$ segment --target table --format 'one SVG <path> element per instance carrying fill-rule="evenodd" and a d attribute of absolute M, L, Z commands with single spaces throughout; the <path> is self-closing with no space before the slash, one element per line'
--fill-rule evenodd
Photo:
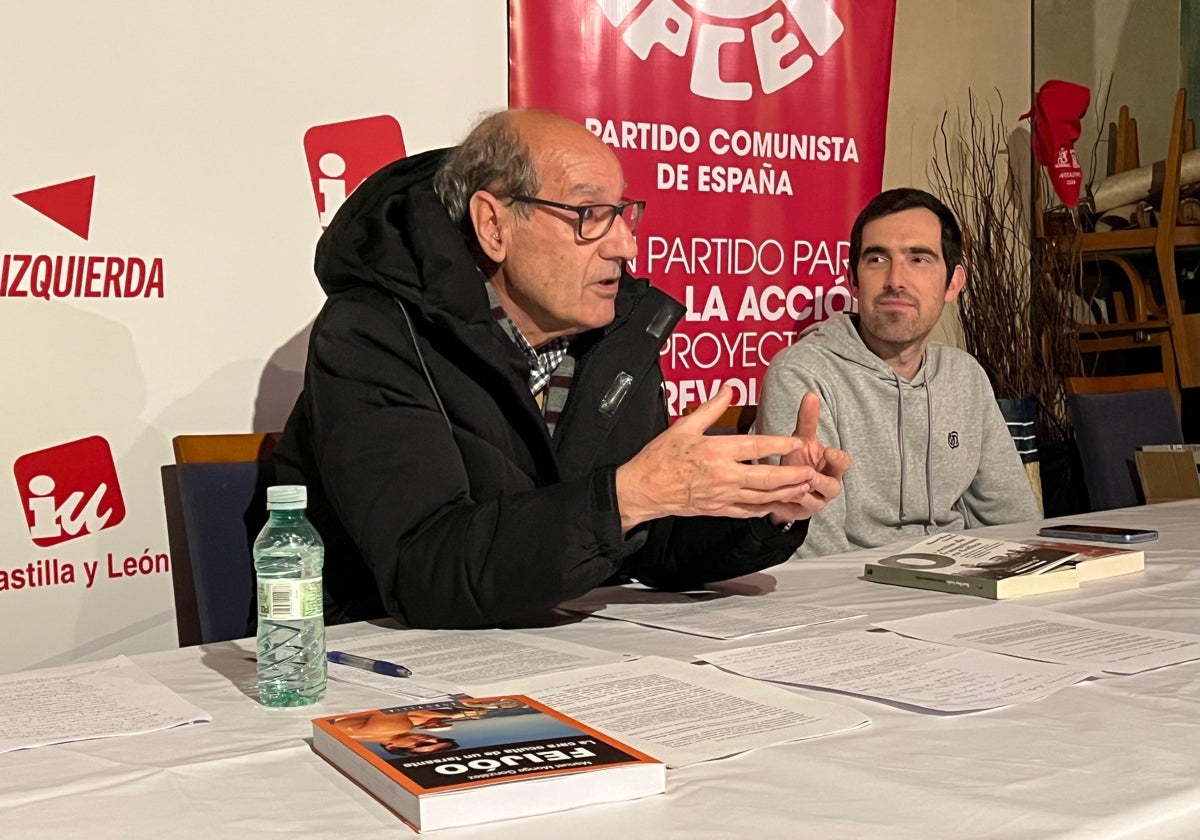
<path fill-rule="evenodd" d="M 864 730 L 772 747 L 669 772 L 667 795 L 437 833 L 444 838 L 794 838 L 1155 838 L 1196 837 L 1200 831 L 1200 661 L 1142 674 L 1082 682 L 1038 702 L 965 715 L 920 714 L 860 698 L 813 693 L 861 708 L 874 722 Z M 213 716 L 213 723 L 145 735 L 60 745 L 0 755 L 0 834 L 5 838 L 297 838 L 394 838 L 412 835 L 410 829 L 309 750 L 311 716 L 386 705 L 386 697 L 368 689 L 332 682 L 325 702 L 307 709 L 265 710 L 253 700 L 252 641 L 241 641 L 133 656 L 140 665 Z M 1157 528 L 1163 536 L 1148 546 L 1145 573 L 1086 584 L 1079 590 L 1022 599 L 1026 603 L 1096 620 L 1189 632 L 1200 632 L 1200 499 L 1071 517 L 1075 521 Z M 809 591 L 814 604 L 858 607 L 877 620 L 978 605 L 983 600 L 861 581 L 862 562 L 888 553 L 876 549 L 788 564 L 739 581 L 749 588 Z M 524 631 L 618 651 L 689 658 L 694 652 L 761 641 L 724 642 L 590 617 Z M 1041 522 L 982 529 L 978 533 L 1014 538 L 1031 537 Z M 362 624 L 330 628 L 331 640 L 379 629 Z M 803 633 L 841 631 L 845 624 L 772 635 L 772 641 Z"/>

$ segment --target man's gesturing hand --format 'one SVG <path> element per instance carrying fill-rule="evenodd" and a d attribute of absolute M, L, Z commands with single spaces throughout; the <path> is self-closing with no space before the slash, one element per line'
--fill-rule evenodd
<path fill-rule="evenodd" d="M 816 411 L 812 412 L 811 427 L 798 425 L 796 436 L 732 435 L 709 436 L 704 433 L 730 405 L 733 391 L 724 385 L 717 395 L 648 443 L 635 457 L 617 469 L 616 488 L 623 532 L 642 522 L 669 515 L 686 516 L 704 515 L 749 518 L 772 514 L 782 522 L 809 516 L 840 491 L 840 476 L 850 459 L 841 451 L 820 447 L 815 441 Z M 778 456 L 784 462 L 777 466 L 756 462 L 771 456 Z M 841 453 L 831 460 L 843 465 L 832 471 L 830 453 Z M 820 496 L 812 499 L 815 481 Z"/>
<path fill-rule="evenodd" d="M 808 518 L 823 509 L 828 502 L 840 495 L 843 489 L 842 477 L 851 464 L 851 456 L 845 450 L 821 445 L 816 436 L 819 421 L 820 399 L 817 394 L 810 392 L 804 395 L 799 408 L 793 437 L 800 445 L 780 458 L 781 466 L 807 466 L 813 468 L 816 474 L 810 483 L 810 492 L 791 500 L 772 510 L 772 520 L 778 524 Z"/>

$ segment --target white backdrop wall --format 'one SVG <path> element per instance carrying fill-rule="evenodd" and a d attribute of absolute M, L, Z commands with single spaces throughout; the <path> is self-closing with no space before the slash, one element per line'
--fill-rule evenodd
<path fill-rule="evenodd" d="M 324 299 L 310 268 L 320 223 L 303 140 L 310 127 L 387 115 L 399 124 L 408 154 L 456 142 L 481 113 L 506 104 L 506 8 L 500 0 L 360 0 L 344 4 L 297 0 L 255 3 L 146 0 L 44 0 L 33 4 L 4 3 L 0 15 L 5 45 L 0 58 L 0 262 L 0 325 L 8 352 L 0 368 L 3 420 L 0 453 L 0 672 L 165 647 L 176 644 L 160 467 L 173 461 L 171 438 L 176 434 L 280 429 L 299 388 L 308 327 Z M 84 188 L 69 196 L 19 194 L 94 176 L 90 213 Z M 132 297 L 116 296 L 117 285 L 136 292 L 138 261 L 162 269 Z M 104 476 L 106 442 L 116 473 Z"/>
<path fill-rule="evenodd" d="M 323 300 L 310 268 L 320 225 L 302 140 L 311 127 L 388 114 L 400 124 L 408 154 L 456 142 L 479 114 L 507 103 L 507 9 L 504 0 L 360 0 L 338 4 L 308 0 L 207 0 L 43 0 L 33 3 L 0 2 L 0 261 L 6 256 L 161 258 L 162 297 L 14 297 L 11 280 L 0 297 L 5 356 L 0 368 L 0 640 L 0 672 L 172 646 L 176 643 L 169 573 L 108 577 L 107 559 L 168 553 L 159 468 L 173 461 L 170 440 L 176 434 L 279 429 L 298 389 L 308 326 Z M 883 187 L 924 185 L 934 131 L 945 109 L 963 106 L 966 90 L 1001 91 L 1015 118 L 1028 104 L 1030 88 L 1029 0 L 897 0 Z M 19 458 L 28 477 L 66 470 L 97 451 L 86 443 L 58 453 L 54 447 L 99 435 L 110 447 L 126 512 L 121 522 L 48 546 L 35 544 L 25 513 L 43 497 L 65 506 L 70 475 L 41 496 L 16 480 Z M 83 239 L 15 198 L 19 193 L 95 176 L 89 235 Z M 53 558 L 76 569 L 77 582 L 14 588 L 16 576 Z M 95 563 L 96 580 L 88 589 L 84 563 Z M 67 523 L 53 514 L 47 531 Z"/>

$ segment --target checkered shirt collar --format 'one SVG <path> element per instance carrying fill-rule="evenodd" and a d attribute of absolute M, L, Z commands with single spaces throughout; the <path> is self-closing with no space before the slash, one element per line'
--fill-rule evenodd
<path fill-rule="evenodd" d="M 499 297 L 489 281 L 485 285 L 492 315 L 504 331 L 514 342 L 530 362 L 529 381 L 530 392 L 536 395 L 546 387 L 552 374 L 562 362 L 568 351 L 570 341 L 564 336 L 558 337 L 545 344 L 539 352 L 532 346 L 504 310 Z"/>

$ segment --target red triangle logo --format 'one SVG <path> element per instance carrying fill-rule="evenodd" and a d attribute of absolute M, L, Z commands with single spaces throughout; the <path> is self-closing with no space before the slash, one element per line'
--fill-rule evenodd
<path fill-rule="evenodd" d="M 95 179 L 95 175 L 15 194 L 15 198 L 87 241 L 89 234 Z"/>

